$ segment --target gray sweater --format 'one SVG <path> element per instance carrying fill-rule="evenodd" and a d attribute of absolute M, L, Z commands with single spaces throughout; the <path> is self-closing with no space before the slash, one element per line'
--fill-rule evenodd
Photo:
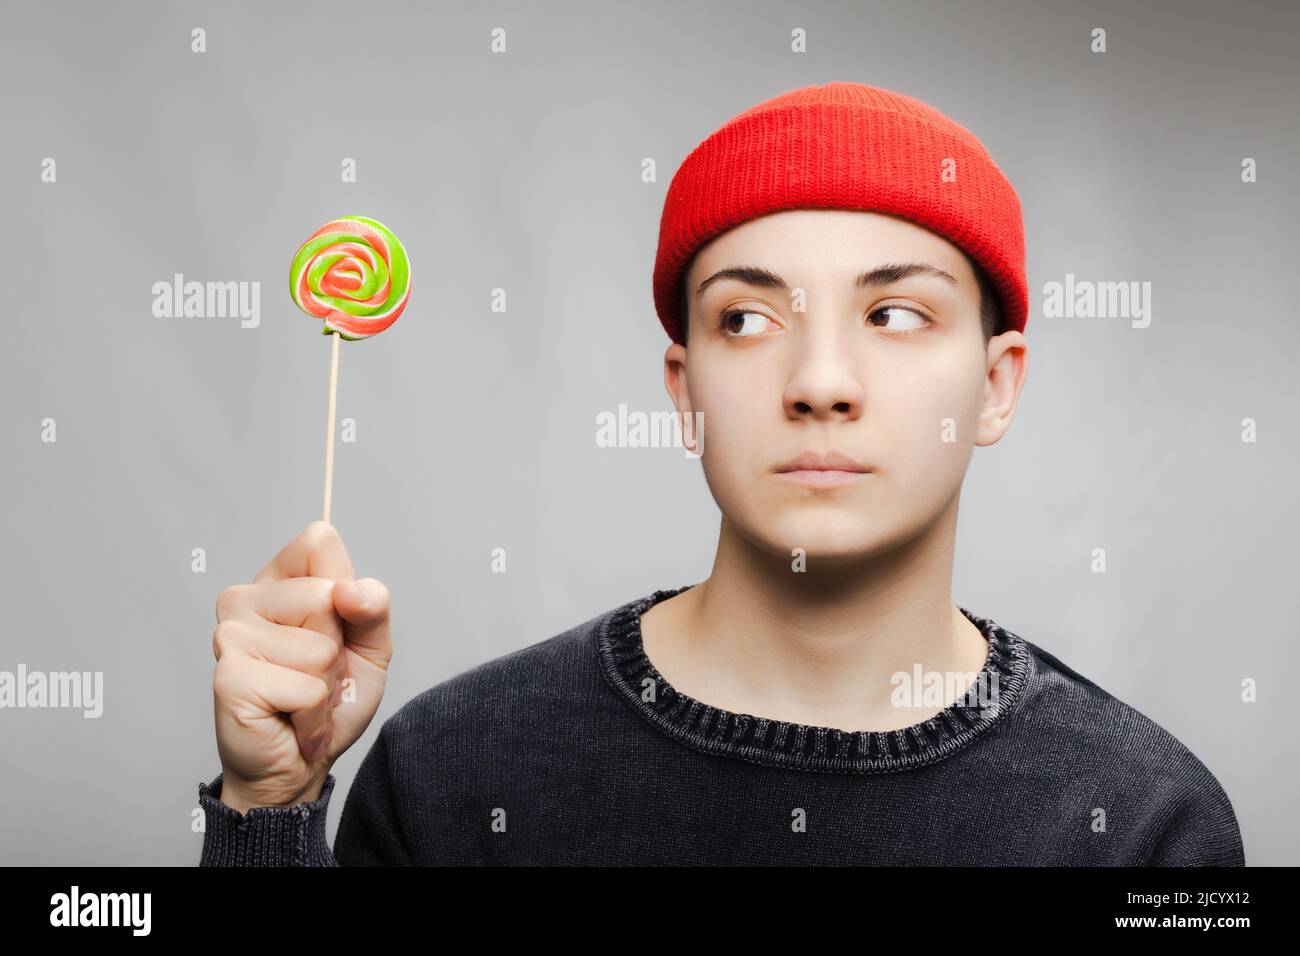
<path fill-rule="evenodd" d="M 413 698 L 383 723 L 345 801 L 332 853 L 326 838 L 326 810 L 336 781 L 331 773 L 318 800 L 290 807 L 258 807 L 243 815 L 219 801 L 221 777 L 198 787 L 207 821 L 200 865 L 318 866 L 480 864 L 1245 865 L 1241 836 L 1230 799 L 1211 772 L 1171 734 L 1037 646 L 962 607 L 991 644 L 975 690 L 929 720 L 901 730 L 851 732 L 731 713 L 676 692 L 650 663 L 641 644 L 640 613 L 689 586 L 634 600 L 561 633 L 457 675 Z"/>

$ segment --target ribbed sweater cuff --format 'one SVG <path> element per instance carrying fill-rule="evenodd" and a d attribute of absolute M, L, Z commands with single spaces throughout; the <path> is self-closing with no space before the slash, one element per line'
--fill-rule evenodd
<path fill-rule="evenodd" d="M 328 774 L 321 793 L 316 800 L 291 806 L 254 807 L 245 815 L 220 801 L 223 775 L 219 774 L 210 784 L 199 783 L 199 801 L 205 815 L 205 831 L 200 866 L 304 866 L 333 867 L 338 865 L 328 845 L 326 834 L 327 807 L 335 782 L 332 774 Z"/>

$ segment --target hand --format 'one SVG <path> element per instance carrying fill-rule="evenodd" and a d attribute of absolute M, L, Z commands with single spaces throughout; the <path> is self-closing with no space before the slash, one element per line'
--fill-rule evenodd
<path fill-rule="evenodd" d="M 352 564 L 336 528 L 316 520 L 291 541 L 256 575 L 252 584 L 228 587 L 217 600 L 213 649 L 217 660 L 213 685 L 217 742 L 223 775 L 220 800 L 243 813 L 255 806 L 286 806 L 317 799 L 333 762 L 361 736 L 378 710 L 392 656 L 388 589 L 373 577 L 355 581 Z"/>

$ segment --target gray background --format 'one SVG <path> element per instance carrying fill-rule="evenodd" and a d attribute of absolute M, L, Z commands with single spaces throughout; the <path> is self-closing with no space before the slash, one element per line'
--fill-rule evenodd
<path fill-rule="evenodd" d="M 597 449 L 597 412 L 670 409 L 649 285 L 663 193 L 685 153 L 733 114 L 792 87 L 841 79 L 877 84 L 924 99 L 977 133 L 1018 190 L 1025 210 L 1031 299 L 1029 376 L 1010 435 L 976 454 L 965 485 L 953 598 L 1041 645 L 1178 736 L 1217 774 L 1238 810 L 1249 864 L 1298 863 L 1295 731 L 1288 702 L 1297 664 L 1297 309 L 1297 13 L 1293 4 L 805 3 L 40 3 L 5 0 L 0 46 L 5 334 L 0 350 L 0 669 L 105 671 L 105 715 L 88 721 L 76 710 L 0 710 L 0 852 L 7 863 L 196 863 L 202 838 L 189 829 L 198 783 L 218 773 L 211 708 L 213 602 L 224 585 L 245 581 L 320 510 L 329 340 L 288 299 L 288 259 L 311 230 L 336 215 L 370 214 L 391 226 L 412 252 L 412 304 L 387 334 L 342 346 L 339 416 L 357 419 L 358 443 L 337 445 L 334 516 L 359 570 L 393 589 L 396 655 L 386 698 L 368 733 L 338 764 L 330 835 L 356 768 L 384 718 L 430 685 L 656 589 L 702 580 L 711 566 L 719 516 L 696 462 L 674 449 Z M 178 272 L 198 281 L 260 281 L 261 327 L 242 330 L 237 319 L 153 318 L 151 285 Z M 1080 279 L 1152 282 L 1153 321 L 1043 318 L 1041 287 L 1070 271 Z M 1108 28 L 1109 53 L 1089 53 L 1091 27 Z M 489 54 L 489 31 L 506 28 L 509 53 Z M 359 183 L 340 183 L 342 157 L 358 159 Z M 1090 572 L 1090 550 L 1108 548 L 1109 573 Z M 1258 160 L 1259 183 L 1240 182 L 1241 157 Z M 792 28 L 808 30 L 808 53 L 788 52 Z M 490 573 L 492 548 L 508 549 L 508 573 Z M 509 312 L 490 312 L 490 290 L 507 288 Z M 40 442 L 42 418 L 57 419 L 58 444 Z M 192 27 L 207 29 L 208 52 L 190 53 Z M 1258 420 L 1259 443 L 1240 442 L 1244 417 Z M 58 184 L 39 181 L 45 156 L 57 159 Z M 639 181 L 645 156 L 658 160 L 659 182 Z M 192 548 L 207 549 L 207 574 L 190 572 Z M 1245 677 L 1259 681 L 1258 703 L 1239 701 Z"/>

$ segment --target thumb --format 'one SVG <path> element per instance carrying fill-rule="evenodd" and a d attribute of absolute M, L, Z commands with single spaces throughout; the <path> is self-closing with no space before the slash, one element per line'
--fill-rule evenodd
<path fill-rule="evenodd" d="M 389 630 L 390 598 L 388 588 L 375 578 L 365 578 L 357 581 L 341 580 L 336 582 L 332 594 L 334 608 L 345 623 L 345 643 L 353 649 L 370 657 L 374 655 L 386 655 L 391 649 Z"/>

